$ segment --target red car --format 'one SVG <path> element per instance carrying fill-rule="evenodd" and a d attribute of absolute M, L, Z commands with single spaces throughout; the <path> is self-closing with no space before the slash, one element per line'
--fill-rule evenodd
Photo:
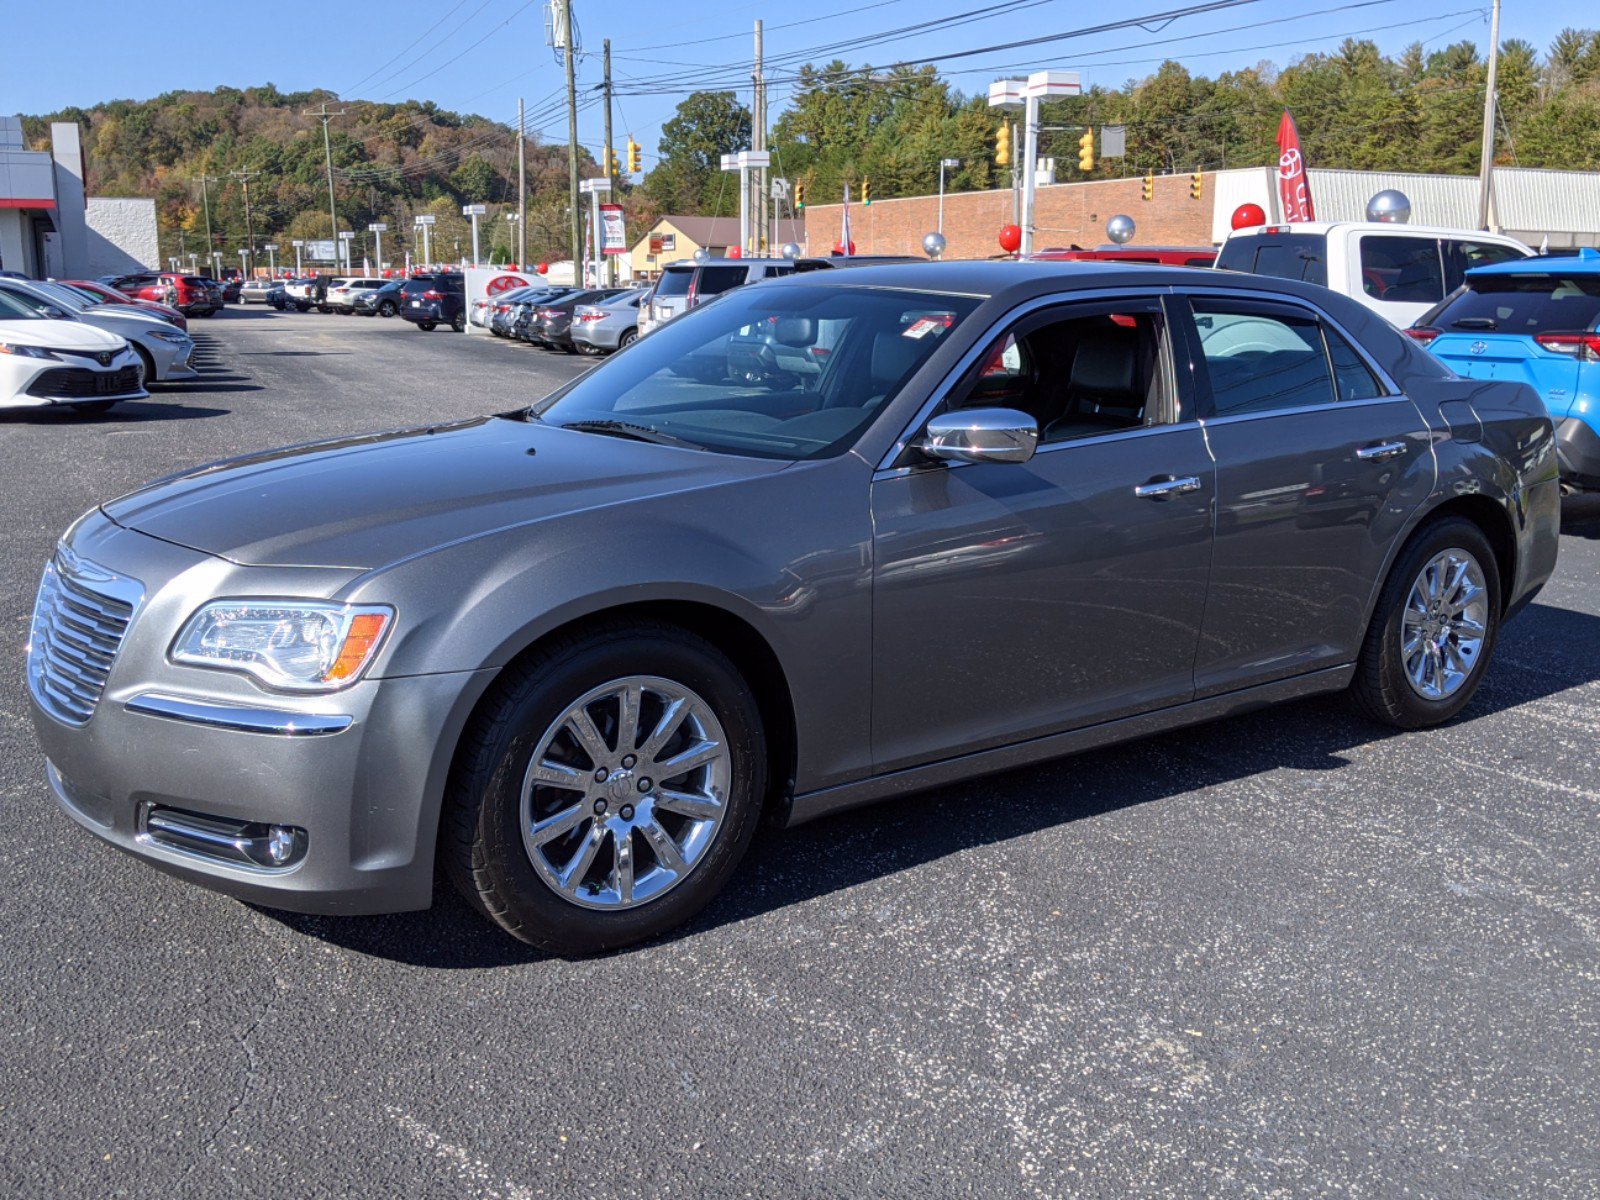
<path fill-rule="evenodd" d="M 1036 261 L 1100 261 L 1130 263 L 1144 263 L 1205 268 L 1214 267 L 1218 252 L 1215 248 L 1206 246 L 1182 247 L 1160 246 L 1145 246 L 1137 247 L 1125 246 L 1104 246 L 1094 249 L 1066 248 L 1049 248 L 1034 253 L 1031 258 Z"/>
<path fill-rule="evenodd" d="M 95 281 L 79 280 L 63 280 L 62 283 L 102 303 L 128 305 L 161 317 L 181 330 L 187 332 L 187 318 L 178 309 L 159 302 L 132 298 L 112 287 Z"/>
<path fill-rule="evenodd" d="M 186 316 L 210 316 L 220 307 L 214 294 L 202 277 L 174 272 L 146 272 L 104 278 L 100 281 L 135 299 L 154 301 L 176 307 Z"/>

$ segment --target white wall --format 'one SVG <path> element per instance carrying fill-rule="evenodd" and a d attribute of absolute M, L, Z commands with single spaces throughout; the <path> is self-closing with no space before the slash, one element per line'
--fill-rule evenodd
<path fill-rule="evenodd" d="M 81 274 L 88 278 L 146 268 L 160 268 L 155 203 L 153 199 L 89 197 L 86 205 L 87 237 L 86 263 Z"/>

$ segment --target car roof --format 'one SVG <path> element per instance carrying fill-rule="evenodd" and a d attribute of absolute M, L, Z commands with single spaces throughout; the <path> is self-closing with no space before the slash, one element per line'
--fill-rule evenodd
<path fill-rule="evenodd" d="M 1517 239 L 1501 234 L 1457 228 L 1385 222 L 1351 222 L 1272 222 L 1259 226 L 1250 226 L 1231 231 L 1230 237 L 1266 235 L 1279 236 L 1290 234 L 1323 234 L 1344 230 L 1459 237 L 1464 239 L 1493 241 L 1499 243 L 1521 244 Z"/>
<path fill-rule="evenodd" d="M 1538 275 L 1542 274 L 1567 276 L 1580 275 L 1600 276 L 1600 250 L 1586 247 L 1579 250 L 1577 255 L 1550 255 L 1514 260 L 1468 269 L 1465 273 L 1468 278 Z"/>

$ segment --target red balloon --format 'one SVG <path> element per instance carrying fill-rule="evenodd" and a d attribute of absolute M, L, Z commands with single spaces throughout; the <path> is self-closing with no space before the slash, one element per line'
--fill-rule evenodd
<path fill-rule="evenodd" d="M 998 236 L 998 241 L 1001 249 L 1009 253 L 1014 253 L 1018 251 L 1022 243 L 1022 231 L 1020 227 L 1014 224 L 1009 224 L 1002 227 Z"/>
<path fill-rule="evenodd" d="M 727 252 L 727 257 L 731 259 L 737 259 L 742 258 L 742 248 L 738 246 L 732 246 Z"/>
<path fill-rule="evenodd" d="M 539 262 L 535 268 L 537 273 L 541 275 L 547 274 L 549 269 L 549 264 L 545 262 Z"/>
<path fill-rule="evenodd" d="M 1231 218 L 1231 228 L 1235 230 L 1265 225 L 1267 221 L 1266 213 L 1262 207 L 1253 203 L 1247 203 L 1235 208 Z"/>
<path fill-rule="evenodd" d="M 843 256 L 846 252 L 842 242 L 835 241 L 832 250 L 833 255 L 838 256 Z M 852 240 L 849 245 L 849 254 L 856 254 L 856 243 Z"/>

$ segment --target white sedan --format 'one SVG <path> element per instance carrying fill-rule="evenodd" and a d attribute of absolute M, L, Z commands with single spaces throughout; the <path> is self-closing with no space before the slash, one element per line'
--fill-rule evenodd
<path fill-rule="evenodd" d="M 195 344 L 188 334 L 176 329 L 161 317 L 141 312 L 132 307 L 95 304 L 70 288 L 56 283 L 12 278 L 0 279 L 0 289 L 13 299 L 47 317 L 80 321 L 97 327 L 130 343 L 142 363 L 145 382 L 168 382 L 190 380 L 200 377 L 190 362 Z"/>
<path fill-rule="evenodd" d="M 0 408 L 67 406 L 83 412 L 103 412 L 123 400 L 142 399 L 148 395 L 143 385 L 144 370 L 138 356 L 125 339 L 80 321 L 50 319 L 0 292 Z"/>

